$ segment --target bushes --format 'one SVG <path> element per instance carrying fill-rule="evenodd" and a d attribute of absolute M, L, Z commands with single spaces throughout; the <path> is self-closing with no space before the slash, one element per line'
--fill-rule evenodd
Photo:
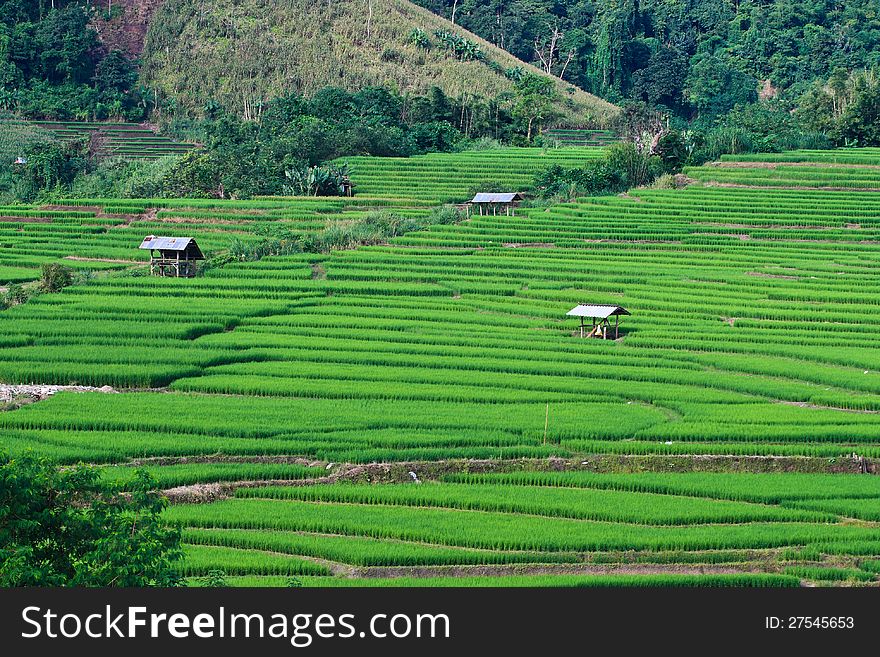
<path fill-rule="evenodd" d="M 58 292 L 70 285 L 74 282 L 74 271 L 69 267 L 56 263 L 50 263 L 42 265 L 40 283 L 41 289 L 45 292 Z"/>
<path fill-rule="evenodd" d="M 434 34 L 438 41 L 440 46 L 457 59 L 464 61 L 481 60 L 484 56 L 480 47 L 475 43 L 457 34 L 444 30 L 437 30 Z"/>
<path fill-rule="evenodd" d="M 806 124 L 804 115 L 790 113 L 789 108 L 779 103 L 763 103 L 736 106 L 713 126 L 689 130 L 685 134 L 689 156 L 687 160 L 688 164 L 699 164 L 717 159 L 724 154 L 760 153 L 777 152 L 801 148 L 824 149 L 833 147 L 832 139 Z"/>
<path fill-rule="evenodd" d="M 133 62 L 116 49 L 108 53 L 100 44 L 96 30 L 90 25 L 87 3 L 52 3 L 53 10 L 40 3 L 20 3 L 21 7 L 39 4 L 39 10 L 29 15 L 22 9 L 10 9 L 0 17 L 0 50 L 0 66 L 7 69 L 0 72 L 0 91 L 7 87 L 13 89 L 5 101 L 9 108 L 31 118 L 104 120 L 113 117 L 136 121 L 143 120 L 146 107 L 136 86 L 137 76 Z M 14 56 L 8 57 L 6 49 Z"/>
<path fill-rule="evenodd" d="M 3 164 L 0 168 L 0 203 L 15 200 L 27 200 L 35 196 L 36 191 L 33 187 L 30 179 L 22 165 L 7 166 L 16 161 L 19 157 L 23 157 L 39 148 L 57 145 L 57 140 L 53 134 L 31 124 L 9 122 L 6 117 L 0 116 L 0 160 Z"/>
<path fill-rule="evenodd" d="M 374 211 L 369 213 L 361 220 L 345 224 L 339 223 L 333 224 L 316 238 L 316 250 L 327 252 L 337 249 L 349 249 L 364 245 L 378 244 L 391 238 L 419 228 L 420 224 L 414 220 L 406 218 L 385 211 Z"/>
<path fill-rule="evenodd" d="M 409 42 L 416 46 L 425 50 L 429 50 L 432 45 L 431 41 L 427 33 L 422 28 L 414 28 L 410 33 L 409 38 Z"/>
<path fill-rule="evenodd" d="M 10 284 L 0 300 L 0 308 L 5 309 L 19 305 L 28 301 L 34 293 L 33 288 L 26 287 L 21 284 Z"/>
<path fill-rule="evenodd" d="M 579 196 L 589 196 L 618 193 L 631 188 L 650 184 L 662 171 L 662 164 L 660 158 L 639 152 L 632 143 L 620 143 L 609 147 L 604 157 L 584 167 L 567 169 L 555 164 L 535 176 L 534 186 L 541 197 L 573 199 Z"/>
<path fill-rule="evenodd" d="M 423 224 L 415 219 L 384 211 L 371 211 L 359 219 L 345 222 L 341 221 L 333 223 L 320 232 L 303 234 L 292 232 L 282 226 L 271 225 L 258 227 L 255 232 L 263 238 L 257 241 L 246 241 L 235 237 L 230 244 L 229 251 L 233 259 L 243 261 L 256 261 L 268 256 L 288 255 L 298 253 L 327 253 L 334 250 L 355 248 L 359 246 L 380 244 L 391 238 L 422 228 Z M 464 218 L 456 208 L 437 208 L 429 223 L 454 223 Z"/>
<path fill-rule="evenodd" d="M 876 69 L 846 73 L 843 69 L 837 69 L 827 82 L 817 82 L 799 101 L 798 115 L 801 121 L 812 130 L 825 133 L 839 145 L 854 146 L 879 146 L 880 142 L 880 75 Z"/>
<path fill-rule="evenodd" d="M 16 179 L 13 187 L 16 199 L 22 201 L 32 201 L 48 191 L 62 189 L 71 183 L 76 175 L 86 170 L 87 164 L 86 145 L 84 141 L 61 142 L 47 139 L 41 139 L 30 143 L 23 154 L 24 162 L 16 166 L 13 174 Z"/>
<path fill-rule="evenodd" d="M 160 198 L 166 195 L 173 197 L 187 196 L 176 192 L 191 191 L 191 188 L 182 184 L 186 163 L 200 162 L 198 153 L 194 152 L 185 156 L 171 155 L 152 160 L 132 160 L 120 158 L 107 159 L 98 162 L 88 174 L 78 176 L 73 182 L 70 189 L 70 195 L 83 198 Z M 186 184 L 195 187 L 199 177 L 194 175 L 188 179 Z"/>
<path fill-rule="evenodd" d="M 154 482 L 143 472 L 131 483 L 129 496 L 120 495 L 117 489 L 102 484 L 96 469 L 83 466 L 60 471 L 52 462 L 29 455 L 13 459 L 2 453 L 0 457 L 0 587 L 31 586 L 122 586 L 169 586 L 178 582 L 172 564 L 180 555 L 178 531 L 166 528 L 160 521 L 160 515 L 168 502 L 154 490 Z"/>

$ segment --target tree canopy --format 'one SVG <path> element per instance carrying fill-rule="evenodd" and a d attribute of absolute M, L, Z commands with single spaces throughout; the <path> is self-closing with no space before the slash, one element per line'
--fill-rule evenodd
<path fill-rule="evenodd" d="M 33 456 L 13 458 L 0 454 L 0 587 L 19 586 L 164 586 L 177 584 L 179 578 L 172 564 L 180 555 L 178 530 L 167 527 L 160 522 L 160 515 L 168 502 L 155 490 L 155 482 L 142 470 L 124 491 L 102 484 L 97 468 L 83 466 L 60 469 L 46 459 Z"/>
<path fill-rule="evenodd" d="M 449 18 L 455 5 L 455 22 L 523 59 L 539 65 L 546 60 L 547 49 L 554 43 L 559 52 L 551 71 L 579 86 L 614 101 L 639 100 L 663 106 L 682 117 L 723 114 L 738 102 L 753 101 L 760 81 L 769 81 L 770 86 L 799 96 L 817 78 L 827 78 L 835 68 L 853 70 L 880 64 L 880 17 L 875 0 L 687 0 L 464 0 L 415 0 L 419 4 Z"/>

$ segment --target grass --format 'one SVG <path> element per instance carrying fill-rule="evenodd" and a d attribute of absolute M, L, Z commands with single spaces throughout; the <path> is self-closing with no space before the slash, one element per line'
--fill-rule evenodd
<path fill-rule="evenodd" d="M 567 587 L 590 588 L 625 587 L 714 587 L 761 588 L 794 587 L 799 586 L 799 580 L 796 576 L 783 575 L 757 574 L 753 575 L 640 575 L 530 576 L 422 578 L 379 578 L 357 579 L 307 577 L 300 578 L 298 583 L 304 587 L 465 587 Z M 289 579 L 280 577 L 245 577 L 230 577 L 226 583 L 235 587 L 248 587 L 289 586 Z"/>
<path fill-rule="evenodd" d="M 417 508 L 377 505 L 302 502 L 293 500 L 229 499 L 207 505 L 175 505 L 166 512 L 170 522 L 193 527 L 228 529 L 265 529 L 340 534 L 431 543 L 439 545 L 495 550 L 562 552 L 570 551 L 655 550 L 757 549 L 839 541 L 878 540 L 877 528 L 838 524 L 757 522 L 733 524 L 655 526 L 607 521 L 590 521 L 497 512 L 467 511 L 439 508 Z"/>

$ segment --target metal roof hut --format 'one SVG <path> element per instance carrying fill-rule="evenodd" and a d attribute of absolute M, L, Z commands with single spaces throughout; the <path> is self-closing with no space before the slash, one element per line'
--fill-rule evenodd
<path fill-rule="evenodd" d="M 593 337 L 607 339 L 612 326 L 609 318 L 614 316 L 615 320 L 613 327 L 615 340 L 619 337 L 619 316 L 632 314 L 623 307 L 614 305 L 593 305 L 583 304 L 577 306 L 568 312 L 568 316 L 580 317 L 580 338 Z M 591 330 L 586 331 L 587 327 L 584 319 L 591 319 Z"/>
<path fill-rule="evenodd" d="M 196 272 L 196 261 L 205 259 L 194 238 L 184 237 L 159 237 L 150 235 L 145 238 L 139 248 L 149 250 L 151 255 L 150 264 L 151 274 L 160 276 L 181 277 L 194 277 Z"/>
<path fill-rule="evenodd" d="M 485 210 L 485 214 L 489 215 L 491 210 L 491 215 L 497 215 L 500 208 L 503 209 L 506 215 L 510 215 L 512 209 L 519 205 L 520 202 L 524 200 L 524 194 L 517 192 L 510 192 L 506 193 L 477 193 L 470 202 L 468 208 L 470 214 L 470 207 L 477 206 L 479 209 L 479 214 L 483 215 Z"/>

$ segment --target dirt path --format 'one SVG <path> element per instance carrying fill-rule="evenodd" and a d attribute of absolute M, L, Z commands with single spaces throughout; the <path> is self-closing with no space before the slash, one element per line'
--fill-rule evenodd
<path fill-rule="evenodd" d="M 684 575 L 735 574 L 762 573 L 773 571 L 755 564 L 730 565 L 645 564 L 644 564 L 492 564 L 488 565 L 398 566 L 386 566 L 364 567 L 356 569 L 354 575 L 359 578 L 442 577 L 466 577 L 542 575 L 664 575 L 669 574 Z"/>
<path fill-rule="evenodd" d="M 369 483 L 410 483 L 416 478 L 420 481 L 435 480 L 446 474 L 467 473 L 473 474 L 530 471 L 538 472 L 575 471 L 620 473 L 657 472 L 737 472 L 752 473 L 783 472 L 880 474 L 880 469 L 870 460 L 860 457 L 834 459 L 833 463 L 821 457 L 732 456 L 707 455 L 593 455 L 570 459 L 459 460 L 358 464 L 337 464 L 313 461 L 295 456 L 252 457 L 210 456 L 151 459 L 139 459 L 121 465 L 137 466 L 154 465 L 172 465 L 178 463 L 292 463 L 324 468 L 328 474 L 321 477 L 292 480 L 271 479 L 192 484 L 170 488 L 161 492 L 173 503 L 205 503 L 232 497 L 237 489 L 273 486 L 300 486 L 330 484 L 340 482 Z"/>
<path fill-rule="evenodd" d="M 710 179 L 705 179 L 701 181 L 706 188 L 714 187 L 750 189 L 777 190 L 779 189 L 786 190 L 829 191 L 866 192 L 879 192 L 880 188 L 874 187 L 852 187 L 830 186 L 808 186 L 786 185 L 755 185 L 714 181 Z"/>

